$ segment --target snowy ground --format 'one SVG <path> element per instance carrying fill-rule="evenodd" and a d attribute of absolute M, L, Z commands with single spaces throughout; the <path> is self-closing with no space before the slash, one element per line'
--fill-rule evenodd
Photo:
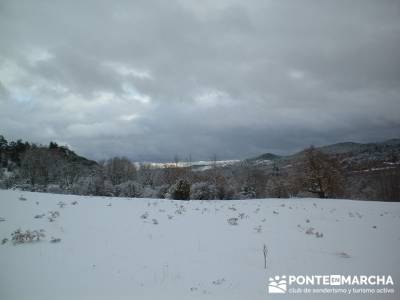
<path fill-rule="evenodd" d="M 345 274 L 354 275 L 385 274 L 393 276 L 395 295 L 369 295 L 367 299 L 399 299 L 400 261 L 400 203 L 385 203 L 342 200 L 294 199 L 271 199 L 240 201 L 182 201 L 73 196 L 0 190 L 0 239 L 11 238 L 11 233 L 20 228 L 24 230 L 45 230 L 46 237 L 40 242 L 15 245 L 10 240 L 0 246 L 0 299 L 180 299 L 266 299 L 277 298 L 310 299 L 304 295 L 271 295 L 267 293 L 268 278 L 275 275 L 288 274 Z M 267 269 L 264 269 L 263 244 L 267 246 Z M 349 295 L 347 299 L 364 299 L 364 295 Z M 229 218 L 238 218 L 236 226 L 228 223 Z M 319 238 L 314 234 L 306 234 L 307 230 L 324 234 Z M 52 237 L 62 239 L 57 243 L 50 243 Z M 321 295 L 312 295 L 314 299 L 325 298 Z M 329 299 L 344 297 L 328 295 Z M 58 216 L 51 212 L 59 211 Z"/>

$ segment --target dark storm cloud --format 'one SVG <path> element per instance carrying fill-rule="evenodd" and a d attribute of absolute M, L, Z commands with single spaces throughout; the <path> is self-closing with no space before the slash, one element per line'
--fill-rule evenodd
<path fill-rule="evenodd" d="M 217 155 L 222 158 L 238 158 L 268 152 L 289 153 L 312 144 L 322 144 L 347 140 L 370 141 L 396 137 L 400 131 L 400 62 L 398 51 L 400 44 L 400 6 L 399 1 L 175 1 L 56 1 L 1 1 L 0 6 L 0 130 L 8 139 L 21 138 L 44 143 L 53 140 L 70 145 L 75 150 L 96 159 L 116 155 L 125 155 L 138 160 L 169 160 L 176 154 L 202 159 Z"/>

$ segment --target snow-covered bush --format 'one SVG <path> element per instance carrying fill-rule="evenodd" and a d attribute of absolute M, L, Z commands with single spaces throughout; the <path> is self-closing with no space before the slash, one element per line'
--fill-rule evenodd
<path fill-rule="evenodd" d="M 115 187 L 115 191 L 118 196 L 125 197 L 139 197 L 143 194 L 143 189 L 139 183 L 130 180 L 122 183 L 116 186 Z"/>
<path fill-rule="evenodd" d="M 239 199 L 252 199 L 256 198 L 256 192 L 254 187 L 246 185 L 242 187 L 239 193 Z"/>
<path fill-rule="evenodd" d="M 105 180 L 104 183 L 104 195 L 107 196 L 113 197 L 115 194 L 115 188 L 110 180 Z"/>
<path fill-rule="evenodd" d="M 46 191 L 49 193 L 62 194 L 64 192 L 62 188 L 61 189 L 60 185 L 54 184 L 49 184 L 47 187 Z"/>
<path fill-rule="evenodd" d="M 210 184 L 206 182 L 198 182 L 200 183 L 196 183 L 192 184 L 190 191 L 190 199 L 201 200 L 212 200 L 216 198 L 216 195 L 217 191 L 215 185 Z"/>
<path fill-rule="evenodd" d="M 24 183 L 26 184 L 17 184 L 13 186 L 14 189 L 18 189 L 22 191 L 33 191 L 34 189 L 32 185 L 30 184 Z"/>
<path fill-rule="evenodd" d="M 18 172 L 8 172 L 8 170 L 5 174 L 5 175 L 1 181 L 2 181 L 1 185 L 5 187 L 7 189 L 12 188 L 19 183 L 20 179 L 18 175 Z"/>
<path fill-rule="evenodd" d="M 57 211 L 49 211 L 48 214 L 48 218 L 49 222 L 54 222 L 56 218 L 58 218 L 60 215 L 61 214 Z"/>
<path fill-rule="evenodd" d="M 233 226 L 238 225 L 238 218 L 231 218 L 226 221 L 231 225 L 235 225 Z"/>
<path fill-rule="evenodd" d="M 170 198 L 177 200 L 189 200 L 190 198 L 190 185 L 188 181 L 184 179 L 179 179 L 169 190 Z"/>
<path fill-rule="evenodd" d="M 84 195 L 104 195 L 104 181 L 101 175 L 102 174 L 96 174 L 89 176 L 81 177 L 72 185 L 72 189 L 71 189 L 73 194 Z"/>
<path fill-rule="evenodd" d="M 144 186 L 142 190 L 141 197 L 146 198 L 157 198 L 158 192 L 158 191 L 154 189 L 150 186 Z"/>
<path fill-rule="evenodd" d="M 18 244 L 27 243 L 40 241 L 41 239 L 45 237 L 44 231 L 43 229 L 39 230 L 32 230 L 34 231 L 27 230 L 24 232 L 20 229 L 18 229 L 11 234 L 12 238 L 13 245 Z"/>
<path fill-rule="evenodd" d="M 157 191 L 156 198 L 157 198 L 166 199 L 164 198 L 169 198 L 170 195 L 169 194 L 170 185 L 166 184 L 165 184 L 156 188 L 156 193 Z"/>
<path fill-rule="evenodd" d="M 73 194 L 84 195 L 90 195 L 94 193 L 94 187 L 92 183 L 92 181 L 90 177 L 81 177 L 73 184 L 71 189 Z"/>

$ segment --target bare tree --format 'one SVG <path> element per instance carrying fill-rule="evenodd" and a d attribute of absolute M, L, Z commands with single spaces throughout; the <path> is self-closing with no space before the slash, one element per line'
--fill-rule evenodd
<path fill-rule="evenodd" d="M 343 171 L 338 160 L 311 146 L 311 147 L 304 151 L 303 176 L 303 184 L 307 191 L 316 194 L 321 198 L 336 197 L 341 195 L 343 190 Z"/>
<path fill-rule="evenodd" d="M 135 180 L 137 175 L 137 171 L 135 165 L 128 159 L 124 157 L 115 157 L 108 160 L 104 165 L 106 175 L 111 181 L 113 185 L 117 185 L 124 182 L 131 180 Z"/>
<path fill-rule="evenodd" d="M 143 185 L 141 186 L 149 186 L 153 187 L 154 185 L 154 177 L 155 175 L 151 165 L 145 163 L 140 165 L 137 176 L 139 183 Z"/>
<path fill-rule="evenodd" d="M 179 166 L 179 162 L 180 160 L 178 155 L 175 155 L 173 160 L 174 162 L 175 167 L 177 168 Z"/>
<path fill-rule="evenodd" d="M 264 170 L 256 167 L 250 162 L 245 160 L 241 162 L 241 163 L 238 167 L 235 175 L 237 183 L 237 186 L 240 190 L 239 194 L 240 194 L 242 198 L 261 198 L 265 196 L 267 178 L 266 174 Z"/>
<path fill-rule="evenodd" d="M 378 180 L 377 195 L 378 200 L 391 201 L 400 201 L 400 168 L 395 168 L 386 170 L 380 175 Z"/>

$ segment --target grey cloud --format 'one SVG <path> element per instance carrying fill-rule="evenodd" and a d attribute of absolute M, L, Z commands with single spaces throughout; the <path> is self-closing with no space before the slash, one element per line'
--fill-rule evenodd
<path fill-rule="evenodd" d="M 312 144 L 321 144 L 346 140 L 365 141 L 396 137 L 400 131 L 400 61 L 397 54 L 400 44 L 400 5 L 398 1 L 213 1 L 178 1 L 67 1 L 35 2 L 3 1 L 0 5 L 0 34 L 2 38 L 0 49 L 0 129 L 9 138 L 21 138 L 46 143 L 51 139 L 66 143 L 82 154 L 96 159 L 116 155 L 123 155 L 139 160 L 169 160 L 176 154 L 202 159 L 208 158 L 215 153 L 222 158 L 239 158 L 266 152 L 290 153 Z"/>

